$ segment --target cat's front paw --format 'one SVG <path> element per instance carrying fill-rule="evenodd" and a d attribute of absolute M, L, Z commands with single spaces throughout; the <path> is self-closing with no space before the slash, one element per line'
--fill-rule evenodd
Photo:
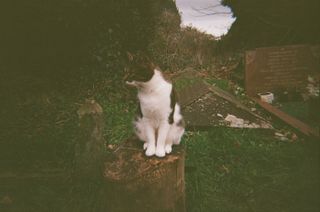
<path fill-rule="evenodd" d="M 165 147 L 165 152 L 168 154 L 172 152 L 172 145 L 167 144 Z"/>
<path fill-rule="evenodd" d="M 148 156 L 153 156 L 155 153 L 155 146 L 153 145 L 147 145 L 147 149 L 145 153 L 147 157 Z"/>
<path fill-rule="evenodd" d="M 164 157 L 165 155 L 165 150 L 166 149 L 162 148 L 157 147 L 156 151 L 155 155 L 156 153 L 156 156 L 160 157 Z"/>

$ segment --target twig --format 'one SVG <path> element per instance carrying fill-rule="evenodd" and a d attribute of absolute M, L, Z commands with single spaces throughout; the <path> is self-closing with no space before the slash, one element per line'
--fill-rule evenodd
<path fill-rule="evenodd" d="M 197 17 L 201 17 L 215 15 L 228 15 L 233 13 L 229 12 L 219 11 L 216 12 L 212 11 L 212 9 L 220 7 L 222 7 L 222 5 L 218 4 L 210 6 L 206 7 L 200 8 L 191 7 L 192 9 L 201 14 L 202 15 L 193 15 L 191 16 Z"/>

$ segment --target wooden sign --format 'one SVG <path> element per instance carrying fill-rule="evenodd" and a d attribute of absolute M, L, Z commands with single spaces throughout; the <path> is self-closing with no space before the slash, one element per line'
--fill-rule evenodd
<path fill-rule="evenodd" d="M 246 52 L 245 62 L 246 66 L 246 74 L 245 81 L 247 94 L 251 96 L 255 96 L 259 93 L 270 92 L 276 93 L 282 91 L 301 91 L 306 89 L 307 83 L 308 75 L 313 75 L 320 72 L 318 60 L 319 60 L 317 53 L 320 47 L 312 47 L 305 45 L 297 45 L 293 46 L 272 47 L 264 48 L 260 48 Z"/>

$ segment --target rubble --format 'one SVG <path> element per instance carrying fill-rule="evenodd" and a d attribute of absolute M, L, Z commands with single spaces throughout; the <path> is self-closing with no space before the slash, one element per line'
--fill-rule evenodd
<path fill-rule="evenodd" d="M 230 114 L 228 114 L 226 118 L 224 120 L 229 123 L 230 127 L 241 128 L 259 128 L 270 129 L 273 127 L 269 124 L 264 122 L 261 122 L 261 124 L 253 123 L 255 122 L 250 123 L 250 122 L 243 119 L 239 118 L 234 115 Z"/>
<path fill-rule="evenodd" d="M 288 141 L 289 140 L 284 134 L 277 132 L 275 133 L 275 137 L 281 141 Z"/>
<path fill-rule="evenodd" d="M 264 92 L 266 93 L 261 93 L 257 94 L 260 96 L 261 101 L 271 104 L 273 102 L 274 98 L 274 94 L 270 92 Z"/>

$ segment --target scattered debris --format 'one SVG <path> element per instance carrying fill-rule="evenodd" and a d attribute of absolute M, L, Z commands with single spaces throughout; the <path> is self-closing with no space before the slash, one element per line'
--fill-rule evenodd
<path fill-rule="evenodd" d="M 228 122 L 229 122 L 231 127 L 242 128 L 243 128 L 244 124 L 244 120 L 240 118 L 237 118 L 236 116 L 228 114 L 226 118 L 224 120 Z"/>
<path fill-rule="evenodd" d="M 270 92 L 264 92 L 266 93 L 261 93 L 257 94 L 260 96 L 261 101 L 271 104 L 273 102 L 274 98 L 274 94 Z"/>
<path fill-rule="evenodd" d="M 224 116 L 219 113 L 217 113 L 217 116 L 221 118 L 224 118 L 222 117 Z"/>
<path fill-rule="evenodd" d="M 261 128 L 268 129 L 272 128 L 271 125 L 264 123 L 260 125 L 255 123 L 249 123 L 249 121 L 245 121 L 244 119 L 238 118 L 236 116 L 229 114 L 228 114 L 226 118 L 224 120 L 229 123 L 230 127 L 241 128 Z"/>
<path fill-rule="evenodd" d="M 234 91 L 234 93 L 236 96 L 241 95 L 246 95 L 244 93 L 244 89 L 243 88 L 239 86 L 235 86 Z"/>
<path fill-rule="evenodd" d="M 317 80 L 312 76 L 308 75 L 308 82 L 307 86 L 308 96 L 314 97 L 318 97 L 319 99 L 319 80 Z"/>
<path fill-rule="evenodd" d="M 276 131 L 275 136 L 276 138 L 282 141 L 288 141 L 289 140 L 284 134 L 277 132 Z"/>
<path fill-rule="evenodd" d="M 108 146 L 107 144 L 107 149 L 112 150 L 117 146 L 114 144 L 109 144 Z"/>
<path fill-rule="evenodd" d="M 287 141 L 294 142 L 298 140 L 298 136 L 294 133 L 287 131 L 289 132 L 275 132 L 274 137 L 275 135 L 275 138 L 281 141 Z"/>

